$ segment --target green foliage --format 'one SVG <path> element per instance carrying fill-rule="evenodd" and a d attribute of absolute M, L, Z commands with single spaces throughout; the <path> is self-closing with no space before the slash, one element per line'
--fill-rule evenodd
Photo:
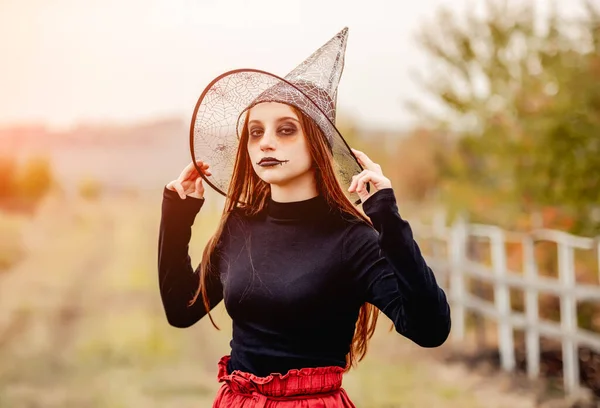
<path fill-rule="evenodd" d="M 420 43 L 435 63 L 436 70 L 432 78 L 423 82 L 426 88 L 438 101 L 443 110 L 437 114 L 424 111 L 436 126 L 458 136 L 443 172 L 447 194 L 454 195 L 459 190 L 471 189 L 474 193 L 473 201 L 464 204 L 472 207 L 482 200 L 504 206 L 513 206 L 523 215 L 554 206 L 573 220 L 568 226 L 572 232 L 592 234 L 600 232 L 600 223 L 590 217 L 600 201 L 600 9 L 587 0 L 585 17 L 568 22 L 553 9 L 543 23 L 533 1 L 513 2 L 487 0 L 485 18 L 478 17 L 473 9 L 461 17 L 447 10 L 441 11 L 433 25 L 426 27 L 420 34 Z"/>

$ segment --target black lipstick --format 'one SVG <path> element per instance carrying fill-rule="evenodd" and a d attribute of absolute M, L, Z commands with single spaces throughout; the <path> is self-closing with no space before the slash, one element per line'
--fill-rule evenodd
<path fill-rule="evenodd" d="M 256 164 L 265 167 L 271 167 L 277 165 L 281 165 L 286 162 L 288 162 L 288 160 L 279 160 L 275 158 L 271 157 L 264 157 Z"/>

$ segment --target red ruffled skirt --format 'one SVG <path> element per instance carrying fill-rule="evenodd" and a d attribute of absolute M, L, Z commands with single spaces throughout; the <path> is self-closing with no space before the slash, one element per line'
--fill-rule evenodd
<path fill-rule="evenodd" d="M 224 383 L 219 390 L 212 408 L 356 408 L 342 387 L 343 367 L 328 367 L 293 369 L 284 375 L 274 374 L 264 377 L 259 377 L 252 374 L 237 370 L 228 375 L 227 366 L 230 356 L 223 356 L 218 364 L 218 381 Z"/>

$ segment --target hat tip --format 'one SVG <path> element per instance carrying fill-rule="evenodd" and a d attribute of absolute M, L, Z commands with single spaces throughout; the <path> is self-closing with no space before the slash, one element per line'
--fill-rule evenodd
<path fill-rule="evenodd" d="M 348 27 L 344 27 L 335 37 L 345 40 L 346 38 L 347 40 L 349 28 Z"/>

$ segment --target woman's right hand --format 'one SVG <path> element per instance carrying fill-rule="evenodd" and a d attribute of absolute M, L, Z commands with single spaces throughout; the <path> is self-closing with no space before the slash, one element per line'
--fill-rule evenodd
<path fill-rule="evenodd" d="M 168 183 L 166 186 L 169 190 L 177 192 L 182 200 L 188 196 L 199 199 L 203 199 L 204 191 L 204 187 L 202 183 L 202 178 L 195 167 L 193 161 L 182 170 L 182 171 L 178 178 Z M 211 175 L 208 164 L 204 163 L 201 161 L 197 161 L 198 168 L 202 170 L 204 175 L 209 176 Z"/>

